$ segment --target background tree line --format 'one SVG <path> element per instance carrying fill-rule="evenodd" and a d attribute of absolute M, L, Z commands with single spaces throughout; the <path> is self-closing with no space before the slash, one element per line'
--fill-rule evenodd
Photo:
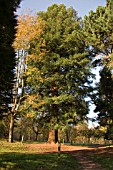
<path fill-rule="evenodd" d="M 112 112 L 112 80 L 112 47 L 113 49 L 112 40 L 113 36 L 112 29 L 112 25 L 113 13 L 112 15 L 113 4 L 111 0 L 108 0 L 105 7 L 98 7 L 96 12 L 91 11 L 88 16 L 84 16 L 84 20 L 77 16 L 77 11 L 71 7 L 67 9 L 64 4 L 59 5 L 55 4 L 49 7 L 46 12 L 38 12 L 36 16 L 32 16 L 28 14 L 22 15 L 18 17 L 18 26 L 14 25 L 13 30 L 17 29 L 17 33 L 13 32 L 13 39 L 11 42 L 11 47 L 13 51 L 14 57 L 11 58 L 13 62 L 10 66 L 9 73 L 12 73 L 10 80 L 5 77 L 5 82 L 10 84 L 11 86 L 6 85 L 6 89 L 4 83 L 0 84 L 7 90 L 3 95 L 3 91 L 1 89 L 1 127 L 5 129 L 7 126 L 10 131 L 0 135 L 7 137 L 9 132 L 9 141 L 13 143 L 14 126 L 17 130 L 19 140 L 24 134 L 26 129 L 28 134 L 34 131 L 37 139 L 39 134 L 43 134 L 47 130 L 48 132 L 46 138 L 49 142 L 58 142 L 60 139 L 60 133 L 64 131 L 68 142 L 69 138 L 69 129 L 76 126 L 79 122 L 87 119 L 87 115 L 89 112 L 89 103 L 93 102 L 96 106 L 95 112 L 99 112 L 97 119 L 99 123 L 99 126 L 104 126 L 105 130 L 104 137 L 107 139 L 112 139 L 112 124 L 113 119 Z M 92 68 L 98 67 L 96 66 L 101 66 L 100 77 L 101 75 L 100 82 L 94 86 L 92 83 L 95 76 L 92 72 Z M 97 54 L 102 57 L 98 60 L 96 58 Z M 32 126 L 32 130 L 27 128 Z M 16 36 L 15 41 L 14 40 L 14 35 Z M 15 57 L 14 49 L 15 49 L 16 55 Z M 89 133 L 88 137 L 93 133 Z"/>

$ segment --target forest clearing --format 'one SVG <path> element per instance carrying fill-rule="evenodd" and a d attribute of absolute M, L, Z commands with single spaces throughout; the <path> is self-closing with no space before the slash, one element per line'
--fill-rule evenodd
<path fill-rule="evenodd" d="M 97 170 L 112 170 L 113 166 L 112 158 L 113 156 L 113 149 L 112 145 L 110 146 L 101 145 L 77 146 L 67 145 L 61 144 L 61 149 L 60 158 L 58 158 L 58 144 L 38 143 L 23 143 L 15 142 L 12 144 L 7 142 L 1 141 L 0 144 L 0 169 L 3 170 L 12 170 L 16 169 L 21 170 L 28 170 L 28 166 L 30 170 L 63 170 L 61 169 L 68 170 Z"/>

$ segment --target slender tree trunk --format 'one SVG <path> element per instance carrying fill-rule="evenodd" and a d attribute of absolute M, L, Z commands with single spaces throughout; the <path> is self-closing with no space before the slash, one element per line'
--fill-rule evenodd
<path fill-rule="evenodd" d="M 67 129 L 66 130 L 65 132 L 66 136 L 66 142 L 69 142 L 69 133 Z"/>
<path fill-rule="evenodd" d="M 14 116 L 15 116 L 20 105 L 20 101 L 24 94 L 24 80 L 23 75 L 21 77 L 21 74 L 24 74 L 25 72 L 25 63 L 23 62 L 26 62 L 21 59 L 26 56 L 24 56 L 25 53 L 24 49 L 22 53 L 23 56 L 20 56 L 19 53 L 19 49 L 18 51 L 18 56 L 17 54 L 18 59 L 17 62 L 17 66 L 15 76 L 15 82 L 13 90 L 13 97 L 12 106 L 12 110 L 10 114 L 10 119 L 9 134 L 9 142 L 13 142 L 13 138 L 14 124 Z M 21 93 L 19 97 L 19 100 L 18 98 L 19 82 L 21 79 Z M 23 69 L 24 66 L 24 71 Z"/>
<path fill-rule="evenodd" d="M 91 137 L 88 137 L 88 145 L 90 142 Z"/>
<path fill-rule="evenodd" d="M 55 130 L 55 143 L 59 142 L 58 141 L 58 130 Z"/>
<path fill-rule="evenodd" d="M 36 133 L 35 131 L 35 141 L 38 141 L 38 137 L 39 133 Z"/>
<path fill-rule="evenodd" d="M 19 141 L 21 141 L 22 137 L 22 133 L 20 129 L 19 137 Z"/>
<path fill-rule="evenodd" d="M 14 124 L 14 114 L 12 112 L 10 115 L 10 121 L 9 134 L 9 142 L 12 143 L 13 142 L 13 138 Z"/>

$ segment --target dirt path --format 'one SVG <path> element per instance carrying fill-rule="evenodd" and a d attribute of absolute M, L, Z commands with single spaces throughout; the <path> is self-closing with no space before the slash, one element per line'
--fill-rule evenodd
<path fill-rule="evenodd" d="M 76 158 L 76 159 L 80 164 L 82 169 L 85 170 L 106 170 L 100 166 L 102 165 L 100 165 L 97 163 L 96 163 L 91 159 L 90 154 L 91 150 L 89 153 L 87 150 L 78 150 L 70 153 Z"/>
<path fill-rule="evenodd" d="M 68 153 L 75 157 L 76 160 L 80 163 L 81 167 L 81 169 L 79 170 L 106 170 L 103 167 L 96 162 L 95 162 L 91 159 L 91 155 L 95 154 L 95 151 L 97 154 L 100 150 L 101 152 L 102 147 L 89 147 L 83 146 L 85 147 L 79 146 L 73 146 L 65 145 L 61 145 L 61 152 L 64 153 Z M 31 150 L 35 150 L 37 154 L 38 153 L 46 153 L 57 152 L 58 150 L 58 145 L 56 144 L 50 144 L 44 143 L 46 144 L 29 144 L 28 147 L 28 151 L 29 149 Z"/>

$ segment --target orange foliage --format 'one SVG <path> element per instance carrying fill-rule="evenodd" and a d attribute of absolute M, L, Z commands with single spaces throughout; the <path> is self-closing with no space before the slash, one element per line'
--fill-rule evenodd
<path fill-rule="evenodd" d="M 30 41 L 34 39 L 36 35 L 37 36 L 40 35 L 42 31 L 44 24 L 40 18 L 29 14 L 23 14 L 19 16 L 18 19 L 18 23 L 16 37 L 14 43 L 14 45 L 13 43 L 15 49 L 28 49 L 29 47 Z"/>
<path fill-rule="evenodd" d="M 19 110 L 19 112 L 25 112 L 23 111 L 27 112 L 23 115 L 26 117 L 30 118 L 34 117 L 37 111 L 34 110 L 45 104 L 44 100 L 42 100 L 40 99 L 38 94 L 34 94 L 36 95 L 26 95 L 26 99 L 20 107 Z"/>
<path fill-rule="evenodd" d="M 36 42 L 36 45 L 34 50 L 32 46 L 32 54 L 31 54 L 26 58 L 27 68 L 27 72 L 25 73 L 27 77 L 26 81 L 29 82 L 40 80 L 42 82 L 44 81 L 42 77 L 40 75 L 42 74 L 38 68 L 34 66 L 37 61 L 38 60 L 42 60 L 43 56 L 45 56 L 46 52 L 45 46 L 45 42 L 41 35 L 42 35 L 43 31 L 43 29 L 45 26 L 44 20 L 43 22 L 40 17 L 30 15 L 30 14 L 23 14 L 18 17 L 18 23 L 16 37 L 13 45 L 15 49 L 15 50 L 24 49 L 22 50 L 29 49 L 30 47 L 31 42 Z M 19 108 L 19 112 L 23 112 L 25 111 L 27 117 L 33 117 L 35 114 L 36 107 L 37 108 L 41 106 L 44 105 L 44 101 L 39 98 L 38 94 L 33 94 L 29 95 L 27 94 L 25 95 L 26 99 L 23 103 Z M 34 65 L 30 65 L 28 64 L 30 61 L 34 63 Z"/>

